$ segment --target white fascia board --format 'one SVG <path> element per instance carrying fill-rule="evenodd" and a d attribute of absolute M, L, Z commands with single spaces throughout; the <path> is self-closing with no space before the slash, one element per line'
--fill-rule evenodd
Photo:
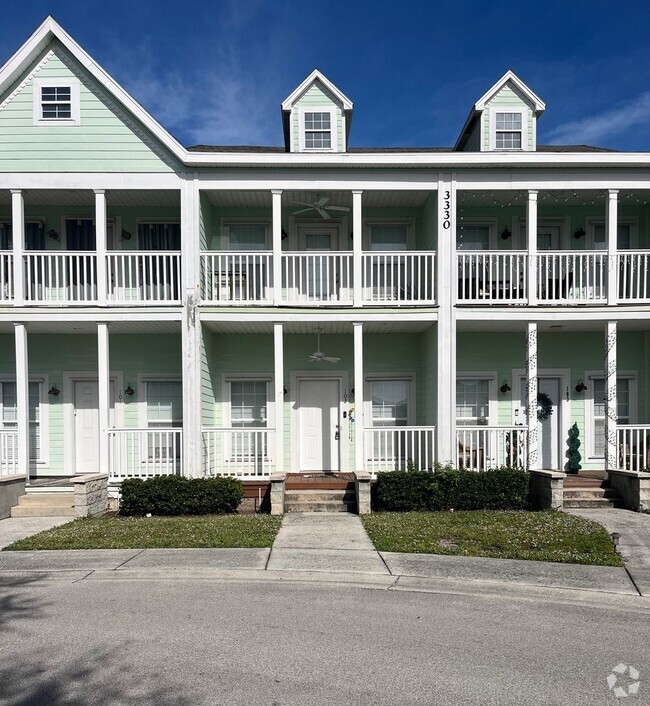
<path fill-rule="evenodd" d="M 145 323 L 153 321 L 168 321 L 182 323 L 182 308 L 179 304 L 174 310 L 165 310 L 152 307 L 115 308 L 109 307 L 98 307 L 81 310 L 73 306 L 65 308 L 43 307 L 39 309 L 32 307 L 28 309 L 21 307 L 14 307 L 13 311 L 0 312 L 0 322 L 4 323 L 11 322 L 21 323 L 38 322 L 72 322 L 91 323 L 116 321 L 133 323 L 135 326 L 139 322 Z"/>
<path fill-rule="evenodd" d="M 0 93 L 15 81 L 16 76 L 53 38 L 57 39 L 84 68 L 117 100 L 129 111 L 179 160 L 183 161 L 187 153 L 186 149 L 174 138 L 98 64 L 86 52 L 52 17 L 49 15 L 25 43 L 4 65 L 0 70 Z"/>
<path fill-rule="evenodd" d="M 520 79 L 509 69 L 475 104 L 475 110 L 482 111 L 488 102 L 508 81 L 512 81 L 519 90 L 533 103 L 536 113 L 540 113 L 544 111 L 546 107 L 545 103 Z"/>
<path fill-rule="evenodd" d="M 344 94 L 328 79 L 316 68 L 308 77 L 282 102 L 281 107 L 282 111 L 290 111 L 293 105 L 296 101 L 309 87 L 315 80 L 319 80 L 341 103 L 344 110 L 349 111 L 353 110 L 353 102 Z"/>
<path fill-rule="evenodd" d="M 650 306 L 644 306 L 630 307 L 626 306 L 606 307 L 566 307 L 566 311 L 556 307 L 551 308 L 519 306 L 515 307 L 492 307 L 486 308 L 456 307 L 455 312 L 457 320 L 468 321 L 493 321 L 498 328 L 499 319 L 505 322 L 517 321 L 522 323 L 533 322 L 545 323 L 552 322 L 569 323 L 573 321 L 591 321 L 598 323 L 610 320 L 623 321 L 647 321 Z"/>
<path fill-rule="evenodd" d="M 178 173 L 146 173 L 128 172 L 122 173 L 70 172 L 0 172 L 0 189 L 77 189 L 134 190 L 180 190 L 182 180 Z"/>
<path fill-rule="evenodd" d="M 388 313 L 362 309 L 329 311 L 320 308 L 316 317 L 313 311 L 286 311 L 281 309 L 261 312 L 248 309 L 245 314 L 245 320 L 250 323 L 266 323 L 315 322 L 344 322 L 348 323 L 359 322 L 384 322 L 388 320 L 392 321 L 433 323 L 437 321 L 438 316 L 436 307 L 424 311 L 410 312 L 396 311 Z M 242 312 L 222 311 L 214 311 L 210 306 L 201 307 L 201 320 L 205 322 L 242 322 Z"/>

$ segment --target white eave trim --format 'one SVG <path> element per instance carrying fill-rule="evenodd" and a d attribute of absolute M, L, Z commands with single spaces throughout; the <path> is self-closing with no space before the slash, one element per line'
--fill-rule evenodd
<path fill-rule="evenodd" d="M 509 69 L 475 104 L 474 109 L 482 112 L 491 98 L 510 80 L 533 104 L 536 113 L 540 113 L 544 111 L 546 107 L 545 103 L 520 79 Z"/>
<path fill-rule="evenodd" d="M 353 102 L 344 94 L 328 79 L 316 68 L 281 104 L 282 111 L 290 111 L 293 105 L 297 100 L 311 85 L 314 81 L 318 80 L 341 102 L 343 110 L 350 111 L 353 109 Z"/>

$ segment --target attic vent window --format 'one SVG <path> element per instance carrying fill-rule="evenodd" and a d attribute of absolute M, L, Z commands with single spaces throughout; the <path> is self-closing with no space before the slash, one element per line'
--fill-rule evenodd
<path fill-rule="evenodd" d="M 522 114 L 519 112 L 497 112 L 495 118 L 495 149 L 522 149 L 522 137 L 523 125 Z"/>
<path fill-rule="evenodd" d="M 304 143 L 305 149 L 332 149 L 332 117 L 330 112 L 304 112 Z"/>
<path fill-rule="evenodd" d="M 79 83 L 77 79 L 70 78 L 63 80 L 51 80 L 43 79 L 34 81 L 33 97 L 33 112 L 34 124 L 43 126 L 70 125 L 78 125 L 80 112 L 79 103 Z"/>

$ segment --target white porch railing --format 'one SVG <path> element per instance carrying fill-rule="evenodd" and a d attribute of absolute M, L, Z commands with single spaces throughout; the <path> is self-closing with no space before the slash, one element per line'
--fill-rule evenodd
<path fill-rule="evenodd" d="M 426 470 L 433 469 L 435 457 L 435 426 L 397 426 L 395 427 L 376 427 L 363 429 L 363 434 L 365 470 L 373 474 L 382 471 L 402 471 L 411 468 L 418 470 Z"/>
<path fill-rule="evenodd" d="M 528 257 L 526 252 L 520 251 L 457 252 L 458 286 L 458 302 L 469 302 L 488 303 L 492 302 L 523 303 L 527 302 L 527 267 Z"/>
<path fill-rule="evenodd" d="M 282 280 L 284 302 L 291 305 L 331 304 L 335 305 L 353 303 L 352 274 L 353 262 L 351 253 L 315 252 L 294 252 L 282 254 Z"/>
<path fill-rule="evenodd" d="M 18 474 L 17 459 L 18 433 L 14 430 L 0 430 L 0 477 L 14 475 Z"/>
<path fill-rule="evenodd" d="M 85 304 L 97 301 L 97 257 L 95 252 L 43 251 L 32 251 L 24 255 L 25 273 L 25 301 L 30 303 L 45 304 Z"/>
<path fill-rule="evenodd" d="M 580 303 L 607 303 L 607 252 L 557 252 L 543 251 L 538 254 L 538 295 L 540 303 L 547 304 Z"/>
<path fill-rule="evenodd" d="M 504 466 L 525 468 L 527 464 L 527 429 L 520 426 L 505 427 L 501 426 L 469 426 L 457 428 L 456 467 L 477 471 Z"/>
<path fill-rule="evenodd" d="M 618 301 L 623 303 L 632 302 L 645 303 L 650 302 L 650 251 L 625 251 L 618 253 L 619 291 Z"/>
<path fill-rule="evenodd" d="M 181 469 L 182 447 L 182 430 L 177 428 L 138 428 L 134 429 L 109 429 L 109 464 L 111 480 L 121 480 L 129 478 L 147 478 L 162 475 L 179 474 Z"/>
<path fill-rule="evenodd" d="M 8 252 L 0 252 L 0 302 L 7 302 L 13 300 L 13 254 Z"/>
<path fill-rule="evenodd" d="M 181 304 L 181 253 L 176 251 L 155 251 L 149 252 L 139 251 L 129 252 L 107 252 L 107 299 L 112 303 L 124 305 L 135 304 L 140 305 L 145 304 L 162 305 Z"/>
<path fill-rule="evenodd" d="M 247 429 L 237 428 L 203 428 L 204 460 L 204 476 L 231 476 L 250 479 L 270 476 L 274 469 L 273 455 L 275 434 L 274 430 L 266 428 Z"/>
<path fill-rule="evenodd" d="M 272 252 L 232 252 L 221 252 L 202 253 L 202 297 L 204 301 L 228 305 L 239 305 L 271 303 L 273 299 L 272 284 Z"/>
<path fill-rule="evenodd" d="M 428 252 L 374 252 L 362 254 L 363 290 L 363 302 L 367 304 L 416 304 L 423 305 L 435 303 L 435 289 L 434 285 L 435 269 L 435 254 Z"/>
<path fill-rule="evenodd" d="M 650 468 L 650 425 L 617 425 L 618 466 L 620 470 L 635 471 L 643 471 Z"/>

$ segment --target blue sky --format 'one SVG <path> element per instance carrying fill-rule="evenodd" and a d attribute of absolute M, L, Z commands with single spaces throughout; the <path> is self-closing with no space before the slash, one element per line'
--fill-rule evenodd
<path fill-rule="evenodd" d="M 55 1 L 26 0 L 4 4 L 0 30 L 0 59 L 3 63 L 50 12 L 102 66 L 184 144 L 282 144 L 279 104 L 316 66 L 355 102 L 351 146 L 453 146 L 472 104 L 510 67 L 548 104 L 538 127 L 539 144 L 592 144 L 623 150 L 650 151 L 650 62 L 647 49 L 650 8 L 648 1 L 571 0 L 515 3 L 485 0 L 422 1 L 328 0 L 319 3 L 289 0 L 184 0 L 83 0 Z"/>

